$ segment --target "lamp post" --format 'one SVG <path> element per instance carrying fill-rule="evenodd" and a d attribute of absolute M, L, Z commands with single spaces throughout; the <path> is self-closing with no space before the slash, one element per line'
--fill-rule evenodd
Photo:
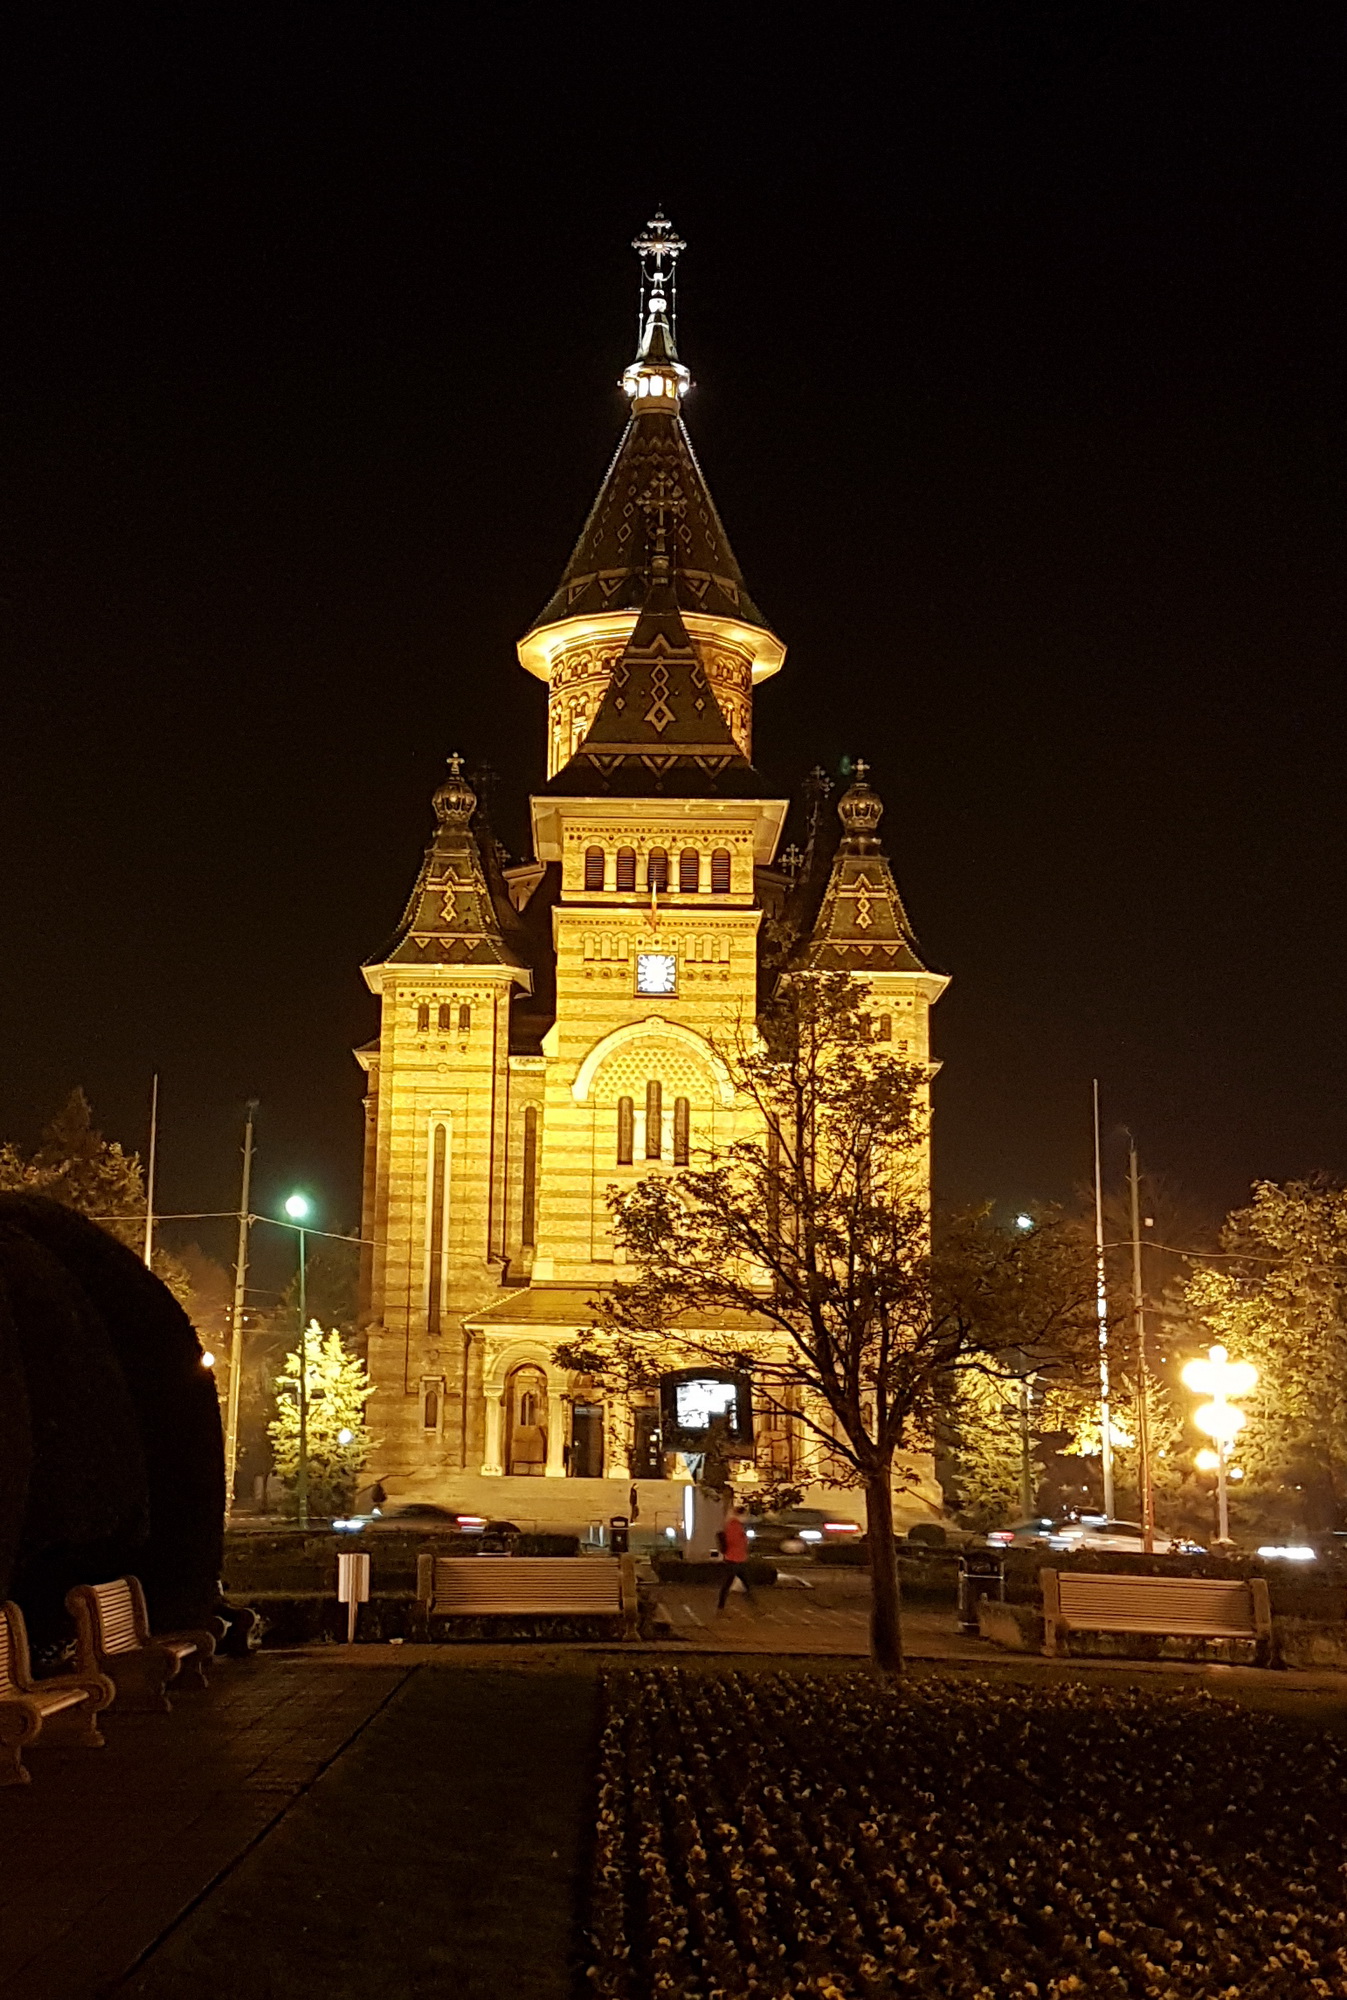
<path fill-rule="evenodd" d="M 311 1204 L 307 1196 L 296 1191 L 287 1198 L 284 1205 L 286 1216 L 298 1226 L 298 1296 L 300 1333 L 298 1360 L 298 1447 L 296 1493 L 298 1522 L 301 1529 L 308 1527 L 307 1386 L 306 1233 L 304 1224 L 311 1212 Z"/>
<path fill-rule="evenodd" d="M 1218 1544 L 1230 1544 L 1227 1488 L 1229 1447 L 1247 1422 L 1246 1414 L 1233 1399 L 1248 1396 L 1257 1384 L 1259 1371 L 1249 1362 L 1231 1362 L 1223 1345 L 1210 1347 L 1206 1360 L 1193 1360 L 1183 1367 L 1181 1379 L 1186 1387 L 1211 1399 L 1194 1411 L 1194 1424 L 1213 1440 L 1216 1463 L 1218 1506 Z"/>

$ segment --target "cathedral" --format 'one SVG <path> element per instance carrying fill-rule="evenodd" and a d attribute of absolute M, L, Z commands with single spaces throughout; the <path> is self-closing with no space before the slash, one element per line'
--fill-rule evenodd
<path fill-rule="evenodd" d="M 805 788 L 800 846 L 782 846 L 789 807 L 753 765 L 753 703 L 757 686 L 782 670 L 787 650 L 755 603 L 736 561 L 682 419 L 691 378 L 676 349 L 673 281 L 681 243 L 661 216 L 637 240 L 642 276 L 639 351 L 621 379 L 631 411 L 610 468 L 554 594 L 518 645 L 519 664 L 546 687 L 546 778 L 531 799 L 533 858 L 514 864 L 492 833 L 490 791 L 454 757 L 432 801 L 436 825 L 400 924 L 363 973 L 381 1008 L 379 1036 L 356 1054 L 365 1073 L 364 1286 L 375 1454 L 368 1470 L 393 1501 L 425 1500 L 526 1525 L 580 1527 L 624 1511 L 634 1482 L 643 1526 L 675 1528 L 688 1469 L 661 1448 L 658 1410 L 632 1407 L 558 1367 L 553 1354 L 591 1325 L 594 1296 L 622 1276 L 608 1196 L 645 1174 L 673 1172 L 749 1128 L 714 1044 L 753 1019 L 774 982 L 795 969 L 845 970 L 866 984 L 880 1037 L 913 1062 L 929 1062 L 929 1010 L 948 982 L 923 964 L 877 830 L 883 808 L 862 764 L 838 799 L 820 771 Z M 818 1469 L 807 1439 L 785 1420 L 757 1431 L 758 1466 L 810 1488 Z M 895 1497 L 900 1520 L 932 1519 L 941 1502 L 927 1463 L 912 1461 Z M 807 1500 L 859 1520 L 861 1496 L 813 1489 Z"/>

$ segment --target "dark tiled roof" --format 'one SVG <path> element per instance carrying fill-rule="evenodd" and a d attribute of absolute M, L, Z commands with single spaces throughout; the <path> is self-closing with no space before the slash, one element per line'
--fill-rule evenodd
<path fill-rule="evenodd" d="M 670 511 L 675 598 L 682 611 L 721 615 L 770 632 L 771 627 L 751 599 L 680 417 L 674 412 L 643 409 L 632 416 L 557 591 L 536 620 L 534 629 L 576 616 L 637 608 L 644 602 L 661 512 L 650 504 L 652 494 L 663 493 Z"/>
<path fill-rule="evenodd" d="M 439 787 L 434 800 L 438 823 L 401 921 L 386 949 L 368 963 L 431 966 L 503 966 L 524 971 L 525 959 L 504 939 L 476 838 L 470 824 L 477 797 L 458 773 L 456 759 L 451 760 L 451 777 Z"/>
<path fill-rule="evenodd" d="M 882 802 L 865 782 L 863 765 L 857 780 L 837 804 L 844 830 L 814 922 L 795 950 L 794 964 L 814 970 L 858 973 L 889 971 L 924 972 L 929 970 L 917 954 L 916 941 L 888 861 L 876 832 L 883 810 Z"/>
<path fill-rule="evenodd" d="M 635 628 L 614 670 L 597 712 L 581 745 L 544 790 L 565 795 L 756 796 L 763 787 L 758 775 L 739 749 L 703 670 L 700 655 L 685 626 L 672 579 L 665 574 L 648 587 Z"/>

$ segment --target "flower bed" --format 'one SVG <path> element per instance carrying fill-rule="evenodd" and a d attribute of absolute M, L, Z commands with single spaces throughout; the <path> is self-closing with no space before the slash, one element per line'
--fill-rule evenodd
<path fill-rule="evenodd" d="M 1155 1694 L 1062 1684 L 1013 1689 L 930 1678 L 892 1691 L 864 1673 L 821 1678 L 617 1669 L 606 1675 L 589 1924 L 589 1988 L 601 2000 L 877 2000 L 920 1993 L 946 2000 L 1294 2000 L 1347 1995 L 1347 1917 L 1343 1911 L 1346 1745 L 1202 1693 Z"/>

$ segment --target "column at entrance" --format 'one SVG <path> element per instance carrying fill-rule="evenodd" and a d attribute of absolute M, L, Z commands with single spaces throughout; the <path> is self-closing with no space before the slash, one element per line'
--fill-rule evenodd
<path fill-rule="evenodd" d="M 502 1476 L 503 1468 L 501 1459 L 503 1400 L 501 1396 L 488 1390 L 485 1398 L 486 1432 L 485 1458 L 481 1468 L 483 1476 Z"/>
<path fill-rule="evenodd" d="M 563 1477 L 566 1471 L 565 1458 L 566 1435 L 569 1413 L 566 1398 L 559 1392 L 550 1389 L 548 1396 L 547 1450 L 545 1475 L 549 1477 Z"/>

